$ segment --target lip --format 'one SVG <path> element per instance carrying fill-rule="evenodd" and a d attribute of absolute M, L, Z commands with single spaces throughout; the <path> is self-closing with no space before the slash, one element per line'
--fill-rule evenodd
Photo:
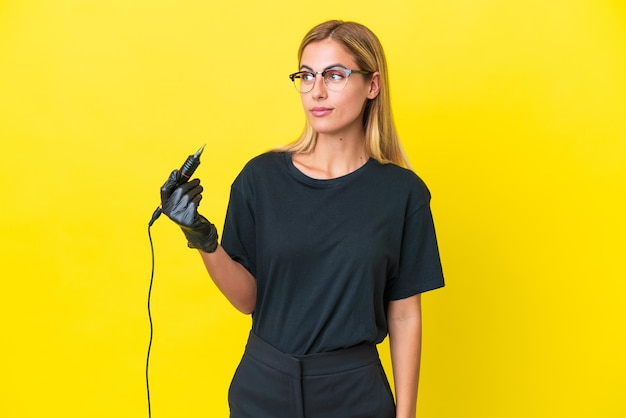
<path fill-rule="evenodd" d="M 322 117 L 327 115 L 331 113 L 332 109 L 331 108 L 321 107 L 314 107 L 310 109 L 311 114 L 316 117 Z"/>

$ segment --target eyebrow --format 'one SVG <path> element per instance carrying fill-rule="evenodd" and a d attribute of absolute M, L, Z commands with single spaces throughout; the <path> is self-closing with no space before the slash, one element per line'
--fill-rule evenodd
<path fill-rule="evenodd" d="M 321 71 L 324 71 L 333 68 L 338 68 L 336 67 L 347 69 L 347 67 L 342 64 L 336 63 L 338 64 L 333 64 L 328 66 Z M 301 65 L 300 68 L 301 71 L 305 69 L 310 71 L 314 73 L 314 69 L 306 65 Z"/>

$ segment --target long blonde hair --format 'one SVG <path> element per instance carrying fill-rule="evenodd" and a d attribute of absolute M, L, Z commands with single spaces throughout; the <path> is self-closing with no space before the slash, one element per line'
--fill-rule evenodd
<path fill-rule="evenodd" d="M 298 62 L 300 63 L 304 49 L 311 43 L 331 39 L 340 43 L 353 55 L 360 69 L 373 72 L 379 71 L 380 77 L 380 91 L 376 98 L 368 100 L 364 110 L 363 123 L 366 140 L 365 147 L 370 157 L 383 164 L 392 163 L 405 167 L 411 167 L 399 141 L 391 110 L 387 63 L 381 43 L 374 33 L 363 25 L 353 22 L 346 22 L 338 20 L 330 20 L 322 23 L 312 28 L 304 37 L 298 51 Z M 307 121 L 300 137 L 295 141 L 279 149 L 295 153 L 305 153 L 311 151 L 316 146 L 317 134 Z"/>

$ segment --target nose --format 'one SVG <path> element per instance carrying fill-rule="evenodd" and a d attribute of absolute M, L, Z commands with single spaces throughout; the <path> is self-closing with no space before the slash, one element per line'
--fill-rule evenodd
<path fill-rule="evenodd" d="M 313 98 L 318 99 L 326 97 L 326 85 L 323 78 L 323 75 L 319 73 L 316 73 L 313 88 L 311 91 Z"/>

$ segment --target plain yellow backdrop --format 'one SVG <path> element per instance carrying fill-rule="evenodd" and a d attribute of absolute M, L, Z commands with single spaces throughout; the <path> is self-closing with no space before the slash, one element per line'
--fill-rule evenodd
<path fill-rule="evenodd" d="M 424 295 L 424 347 L 418 416 L 424 418 L 626 417 L 626 323 L 626 6 L 622 0 L 532 0 L 521 2 L 489 0 L 426 1 L 210 2 L 195 0 L 2 0 L 0 4 L 0 417 L 147 417 L 145 365 L 149 333 L 147 298 L 151 264 L 146 222 L 159 202 L 158 190 L 171 170 L 202 145 L 207 144 L 198 173 L 206 189 L 200 211 L 221 228 L 231 182 L 248 158 L 297 137 L 304 121 L 298 96 L 286 76 L 296 69 L 296 48 L 307 29 L 324 19 L 338 18 L 363 22 L 378 34 L 388 52 L 395 119 L 414 168 L 430 187 L 448 287 Z M 227 387 L 242 352 L 251 320 L 232 309 L 208 279 L 197 253 L 186 248 L 182 233 L 164 217 L 152 227 L 156 260 L 152 305 L 154 336 L 150 372 L 153 417 L 227 417 Z M 386 343 L 380 346 L 386 368 L 390 368 Z"/>

